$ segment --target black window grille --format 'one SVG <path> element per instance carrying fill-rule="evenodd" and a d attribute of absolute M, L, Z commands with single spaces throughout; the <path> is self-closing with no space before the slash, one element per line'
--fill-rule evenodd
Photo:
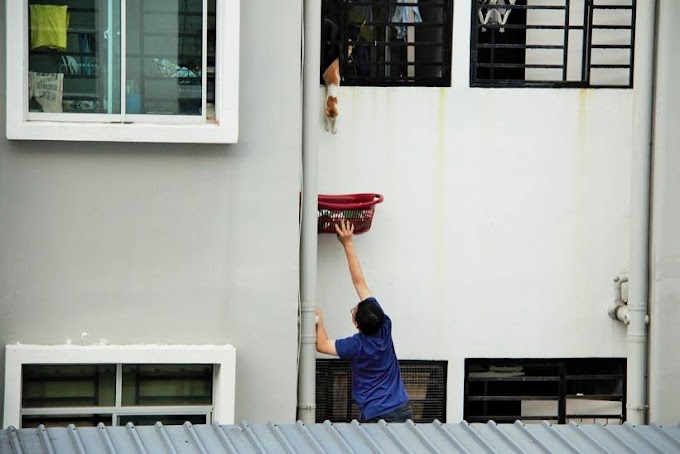
<path fill-rule="evenodd" d="M 409 360 L 400 360 L 401 373 L 414 413 L 413 421 L 419 423 L 429 423 L 435 420 L 446 423 L 446 395 L 447 361 Z M 318 359 L 316 363 L 316 422 L 320 423 L 328 420 L 332 422 L 349 422 L 360 417 L 358 408 L 352 397 L 352 376 L 349 361 L 334 359 Z"/>
<path fill-rule="evenodd" d="M 517 420 L 529 421 L 546 421 L 562 424 L 570 422 L 620 424 L 625 421 L 626 393 L 626 358 L 582 358 L 578 359 L 465 359 L 464 419 L 469 422 L 513 422 Z"/>
<path fill-rule="evenodd" d="M 452 0 L 413 0 L 403 3 L 396 0 L 322 0 L 322 18 L 321 75 L 337 57 L 340 63 L 341 85 L 366 86 L 450 86 L 451 72 Z"/>
<path fill-rule="evenodd" d="M 636 0 L 472 0 L 471 55 L 470 80 L 471 86 L 484 87 L 563 87 L 586 88 L 632 88 L 634 56 Z"/>

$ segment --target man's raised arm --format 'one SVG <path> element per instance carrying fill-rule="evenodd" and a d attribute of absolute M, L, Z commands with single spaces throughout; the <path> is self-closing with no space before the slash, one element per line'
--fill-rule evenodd
<path fill-rule="evenodd" d="M 353 247 L 352 237 L 353 239 L 354 226 L 349 221 L 343 220 L 340 223 L 335 225 L 338 239 L 342 245 L 345 253 L 352 281 L 356 291 L 361 301 L 371 296 L 371 292 L 366 283 L 364 277 L 359 260 Z"/>

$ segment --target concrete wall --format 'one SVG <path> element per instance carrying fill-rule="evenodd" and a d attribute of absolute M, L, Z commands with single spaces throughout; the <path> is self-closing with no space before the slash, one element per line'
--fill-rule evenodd
<path fill-rule="evenodd" d="M 5 139 L 5 40 L 0 48 L 0 338 L 0 343 L 81 343 L 81 332 L 89 333 L 87 342 L 107 341 L 113 343 L 232 344 L 237 350 L 236 420 L 294 420 L 297 388 L 298 206 L 300 171 L 300 1 L 243 2 L 241 15 L 240 142 L 234 146 L 216 146 L 41 142 L 10 142 Z M 5 36 L 5 4 L 0 9 L 0 36 Z"/>
<path fill-rule="evenodd" d="M 654 196 L 651 259 L 651 268 L 650 373 L 650 419 L 665 424 L 677 423 L 680 412 L 680 401 L 676 398 L 680 383 L 680 365 L 677 360 L 677 346 L 680 340 L 677 327 L 680 320 L 680 244 L 678 237 L 680 226 L 680 158 L 678 151 L 680 136 L 678 128 L 680 89 L 678 82 L 680 78 L 680 51 L 671 38 L 675 34 L 680 14 L 680 4 L 672 0 L 662 0 L 660 4 L 659 27 L 657 88 L 654 145 Z"/>
<path fill-rule="evenodd" d="M 630 92 L 622 91 L 516 90 L 471 90 L 463 87 L 450 89 L 397 89 L 341 88 L 339 133 L 322 139 L 320 162 L 320 192 L 381 192 L 386 201 L 377 208 L 372 230 L 356 242 L 369 285 L 394 319 L 397 351 L 405 359 L 449 359 L 449 421 L 462 418 L 463 362 L 465 357 L 566 357 L 625 356 L 624 329 L 606 316 L 606 304 L 613 299 L 612 278 L 627 267 L 630 130 Z M 336 283 L 345 262 L 332 236 L 319 239 L 319 303 L 325 310 L 331 337 L 351 333 L 348 310 L 356 301 L 349 281 Z"/>
<path fill-rule="evenodd" d="M 612 278 L 628 267 L 630 173 L 633 90 L 517 89 L 469 89 L 470 1 L 459 0 L 454 4 L 453 81 L 452 88 L 391 88 L 341 87 L 337 136 L 324 132 L 320 107 L 319 188 L 320 193 L 379 192 L 386 201 L 377 207 L 373 228 L 355 241 L 369 285 L 394 320 L 395 345 L 401 359 L 448 359 L 448 422 L 463 418 L 463 359 L 470 357 L 625 357 L 625 328 L 607 317 L 606 309 L 613 297 Z M 290 421 L 295 418 L 296 384 L 298 261 L 298 193 L 300 186 L 300 2 L 242 2 L 240 141 L 234 146 L 185 146 L 0 142 L 0 342 L 48 343 L 81 342 L 81 332 L 89 332 L 89 341 L 233 344 L 237 348 L 236 419 Z M 332 338 L 351 334 L 349 310 L 356 302 L 341 250 L 332 234 L 319 237 L 318 296 Z M 0 126 L 4 128 L 4 72 L 0 72 Z M 670 218 L 664 240 L 676 245 Z M 0 67 L 4 67 L 4 48 L 0 50 Z"/>
<path fill-rule="evenodd" d="M 397 352 L 404 359 L 448 359 L 448 421 L 462 419 L 464 358 L 470 357 L 572 357 L 625 356 L 625 329 L 607 317 L 606 306 L 613 298 L 613 277 L 628 266 L 632 90 L 518 89 L 470 89 L 468 81 L 470 2 L 455 2 L 453 88 L 384 88 L 340 87 L 338 134 L 323 134 L 320 149 L 320 193 L 381 192 L 386 201 L 377 207 L 373 229 L 355 242 L 370 286 L 394 320 Z M 332 235 L 319 239 L 319 304 L 324 308 L 331 338 L 352 333 L 348 310 L 356 302 L 349 280 L 337 283 L 345 260 Z"/>

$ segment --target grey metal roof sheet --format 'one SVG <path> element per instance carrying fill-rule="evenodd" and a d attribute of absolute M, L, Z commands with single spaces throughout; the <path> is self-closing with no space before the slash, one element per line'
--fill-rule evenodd
<path fill-rule="evenodd" d="M 583 424 L 553 425 L 547 423 L 525 424 L 519 421 L 513 424 L 477 423 L 469 424 L 465 422 L 445 424 L 436 421 L 428 424 L 400 423 L 389 423 L 362 424 L 355 421 L 348 423 L 304 424 L 300 422 L 287 424 L 249 424 L 245 422 L 238 425 L 185 425 L 165 426 L 159 423 L 154 426 L 111 426 L 50 428 L 24 429 L 9 428 L 0 431 L 0 454 L 69 454 L 73 453 L 102 454 L 148 454 L 297 453 L 517 453 L 637 453 L 680 453 L 680 425 L 670 426 L 648 425 L 636 426 L 626 423 L 622 425 Z"/>

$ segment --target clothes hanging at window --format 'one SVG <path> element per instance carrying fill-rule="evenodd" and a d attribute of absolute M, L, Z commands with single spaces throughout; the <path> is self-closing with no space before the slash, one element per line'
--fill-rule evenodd
<path fill-rule="evenodd" d="M 29 71 L 28 76 L 28 92 L 29 100 L 33 98 L 39 104 L 44 112 L 55 113 L 59 113 L 63 112 L 62 106 L 63 92 L 63 73 L 41 73 Z"/>
<path fill-rule="evenodd" d="M 396 6 L 391 18 L 391 22 L 396 23 L 412 24 L 415 23 L 422 23 L 422 18 L 418 6 L 405 6 Z M 395 26 L 397 33 L 397 38 L 403 41 L 406 37 L 407 33 L 406 29 L 407 27 L 403 25 Z M 398 3 L 417 3 L 417 0 L 397 0 Z"/>
<path fill-rule="evenodd" d="M 30 33 L 31 49 L 45 47 L 63 51 L 67 49 L 67 31 L 69 23 L 69 14 L 67 5 L 40 5 L 30 5 Z"/>
<path fill-rule="evenodd" d="M 365 25 L 373 21 L 373 17 L 372 6 L 352 6 L 348 13 L 348 18 L 350 22 L 348 33 L 349 39 L 352 44 L 348 52 L 347 58 L 352 68 L 351 72 L 354 75 L 368 75 L 370 71 L 370 56 L 369 47 L 374 40 L 374 25 Z"/>

